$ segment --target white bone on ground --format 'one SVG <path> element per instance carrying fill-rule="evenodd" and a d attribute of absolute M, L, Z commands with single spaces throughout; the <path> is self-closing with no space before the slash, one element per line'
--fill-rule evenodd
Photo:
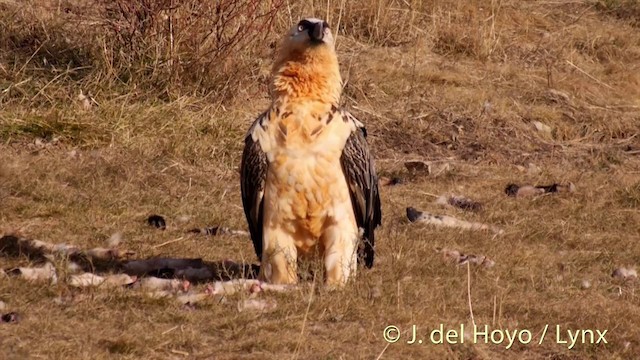
<path fill-rule="evenodd" d="M 246 299 L 238 302 L 238 312 L 249 311 L 273 311 L 277 307 L 277 303 L 273 300 L 269 301 L 262 299 Z"/>
<path fill-rule="evenodd" d="M 456 228 L 460 228 L 468 230 L 490 230 L 498 234 L 502 234 L 504 231 L 494 226 L 477 222 L 471 222 L 463 220 L 458 219 L 450 216 L 444 215 L 436 215 L 425 212 L 421 212 L 416 222 L 419 222 L 439 226 Z"/>
<path fill-rule="evenodd" d="M 194 304 L 202 301 L 209 298 L 212 298 L 212 295 L 207 293 L 185 293 L 187 294 L 182 294 L 177 296 L 176 299 L 179 303 L 184 305 L 187 304 Z"/>
<path fill-rule="evenodd" d="M 101 276 L 90 273 L 85 273 L 78 275 L 73 275 L 69 277 L 68 282 L 69 285 L 75 287 L 84 287 L 97 286 L 103 283 L 105 279 Z"/>
<path fill-rule="evenodd" d="M 165 279 L 154 277 L 144 277 L 139 279 L 135 284 L 135 287 L 150 291 L 159 290 L 178 292 L 179 291 L 186 291 L 189 286 L 189 282 L 185 280 L 175 279 Z"/>
<path fill-rule="evenodd" d="M 222 281 L 218 281 L 213 284 L 212 294 L 221 294 L 230 295 L 235 293 L 238 291 L 246 291 L 250 290 L 252 286 L 256 285 L 260 285 L 260 281 L 252 279 L 234 279 L 236 280 Z"/>
<path fill-rule="evenodd" d="M 614 278 L 625 279 L 632 279 L 637 278 L 637 273 L 635 269 L 629 269 L 622 267 L 621 268 L 615 269 L 612 275 Z"/>
<path fill-rule="evenodd" d="M 260 282 L 253 284 L 249 287 L 249 291 L 252 293 L 267 291 L 276 292 L 284 292 L 291 291 L 297 289 L 297 285 L 279 284 L 271 284 L 264 282 Z"/>
<path fill-rule="evenodd" d="M 53 284 L 57 283 L 57 276 L 55 267 L 51 263 L 47 262 L 44 266 L 40 267 L 35 267 L 31 268 L 27 267 L 19 267 L 20 273 L 20 277 L 27 280 L 32 281 L 51 280 Z"/>
<path fill-rule="evenodd" d="M 537 188 L 533 186 L 529 185 L 525 185 L 520 187 L 519 187 L 516 193 L 517 198 L 518 197 L 526 197 L 544 194 L 545 190 L 540 188 Z"/>
<path fill-rule="evenodd" d="M 114 232 L 109 238 L 106 243 L 109 248 L 115 248 L 119 246 L 122 241 L 122 233 L 118 232 Z"/>
<path fill-rule="evenodd" d="M 74 254 L 80 251 L 77 247 L 70 245 L 62 243 L 60 244 L 56 244 L 52 246 L 51 251 L 52 252 L 64 254 L 68 255 L 73 254 Z"/>
<path fill-rule="evenodd" d="M 85 273 L 78 275 L 73 275 L 70 277 L 68 282 L 70 286 L 79 287 L 100 286 L 98 285 L 113 286 L 123 286 L 135 282 L 136 278 L 125 274 L 117 274 L 104 276 L 100 276 L 95 274 L 89 273 Z"/>

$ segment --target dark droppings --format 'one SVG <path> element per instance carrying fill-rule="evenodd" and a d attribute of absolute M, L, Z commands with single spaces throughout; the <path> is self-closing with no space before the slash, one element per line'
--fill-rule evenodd
<path fill-rule="evenodd" d="M 149 225 L 158 228 L 162 230 L 166 230 L 166 222 L 164 218 L 162 216 L 158 215 L 152 215 L 148 217 L 147 222 Z"/>
<path fill-rule="evenodd" d="M 4 323 L 15 323 L 19 322 L 20 318 L 18 314 L 15 312 L 11 312 L 1 316 L 1 322 Z"/>
<path fill-rule="evenodd" d="M 408 207 L 407 209 L 406 207 L 406 213 L 407 217 L 410 222 L 414 222 L 418 220 L 418 219 L 422 214 L 423 213 L 419 211 L 412 207 Z"/>

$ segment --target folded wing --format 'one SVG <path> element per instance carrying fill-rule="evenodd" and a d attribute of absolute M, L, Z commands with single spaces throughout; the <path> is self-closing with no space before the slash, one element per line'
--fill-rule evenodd
<path fill-rule="evenodd" d="M 267 120 L 268 112 L 264 112 L 256 119 L 246 135 L 245 140 L 245 147 L 243 152 L 240 173 L 242 202 L 251 237 L 257 257 L 261 260 L 262 256 L 263 214 L 263 199 L 265 182 L 268 166 L 266 155 L 262 149 L 258 140 L 253 138 L 253 133 L 255 128 Z"/>
<path fill-rule="evenodd" d="M 375 230 L 381 223 L 381 205 L 379 193 L 379 184 L 373 159 L 370 153 L 366 139 L 367 133 L 363 124 L 347 111 L 342 110 L 342 117 L 356 124 L 356 129 L 349 137 L 345 145 L 341 158 L 341 165 L 348 184 L 354 212 L 357 224 L 364 232 L 362 242 L 359 248 L 358 259 L 363 259 L 367 268 L 372 268 L 374 260 Z"/>

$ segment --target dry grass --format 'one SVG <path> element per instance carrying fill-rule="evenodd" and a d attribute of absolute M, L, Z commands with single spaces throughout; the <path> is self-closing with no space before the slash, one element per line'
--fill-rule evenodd
<path fill-rule="evenodd" d="M 269 104 L 266 89 L 273 42 L 292 21 L 311 13 L 339 27 L 338 48 L 346 85 L 344 103 L 367 124 L 380 173 L 404 175 L 403 160 L 420 159 L 449 164 L 450 170 L 383 190 L 383 227 L 379 230 L 377 264 L 343 292 L 327 293 L 320 289 L 275 295 L 279 308 L 268 314 L 237 313 L 234 297 L 224 304 L 207 302 L 189 312 L 169 301 L 147 299 L 124 289 L 120 291 L 84 290 L 82 300 L 72 305 L 56 305 L 54 299 L 71 291 L 64 285 L 27 284 L 17 279 L 0 279 L 0 300 L 24 316 L 19 324 L 0 324 L 1 358 L 171 358 L 218 359 L 294 357 L 301 359 L 377 358 L 524 359 L 626 359 L 640 356 L 638 280 L 624 283 L 611 278 L 613 268 L 640 266 L 640 34 L 637 27 L 638 4 L 632 1 L 404 1 L 283 3 L 273 20 L 274 31 L 220 54 L 235 67 L 213 66 L 196 81 L 186 76 L 166 77 L 132 55 L 88 45 L 109 33 L 101 27 L 82 33 L 101 12 L 82 1 L 69 2 L 76 11 L 49 13 L 38 2 L 0 1 L 0 100 L 0 233 L 15 232 L 51 242 L 66 242 L 85 247 L 100 246 L 113 232 L 122 231 L 127 246 L 143 257 L 161 255 L 256 261 L 248 238 L 190 236 L 157 249 L 153 246 L 182 236 L 191 226 L 218 225 L 244 229 L 237 171 L 244 132 L 253 118 Z M 433 248 L 446 247 L 489 256 L 497 263 L 492 269 L 470 268 L 471 299 L 475 324 L 498 328 L 531 330 L 533 343 L 505 349 L 506 344 L 406 345 L 411 323 L 425 333 L 442 323 L 448 328 L 471 323 L 467 290 L 467 268 L 445 264 Z M 404 215 L 407 206 L 502 226 L 504 235 L 433 228 L 409 223 Z M 568 181 L 575 182 L 578 192 L 523 200 L 507 197 L 502 190 L 508 182 L 539 184 Z M 572 351 L 555 341 L 554 325 L 575 329 L 608 329 L 606 345 L 578 344 Z M 432 195 L 448 192 L 469 196 L 484 203 L 484 211 L 476 214 L 435 207 Z M 403 339 L 388 346 L 381 336 L 385 326 L 394 324 L 403 330 Z M 143 221 L 153 212 L 167 217 L 167 231 L 150 229 Z M 84 110 L 77 96 L 81 89 L 99 104 Z M 186 50 L 208 25 L 197 25 L 193 37 L 181 32 Z M 1 259 L 2 268 L 26 263 L 24 259 Z M 536 344 L 546 323 L 552 327 L 543 344 Z M 548 125 L 550 132 L 536 131 L 534 120 Z M 142 77 L 120 78 L 123 68 Z M 147 45 L 167 40 L 144 37 Z M 180 215 L 192 215 L 186 224 L 176 220 Z M 584 279 L 592 284 L 585 290 L 580 285 Z M 68 2 L 47 1 L 53 7 Z M 19 35 L 24 42 L 8 41 Z"/>

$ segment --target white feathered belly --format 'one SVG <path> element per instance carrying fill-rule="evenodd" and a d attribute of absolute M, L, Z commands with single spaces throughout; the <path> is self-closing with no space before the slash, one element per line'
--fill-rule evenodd
<path fill-rule="evenodd" d="M 321 154 L 302 154 L 298 153 L 294 156 L 288 156 L 285 152 L 276 156 L 270 165 L 265 187 L 265 209 L 270 209 L 269 214 L 265 213 L 266 225 L 288 233 L 292 235 L 297 247 L 304 252 L 316 246 L 323 233 L 325 228 L 340 222 L 355 222 L 349 193 L 346 181 L 342 171 L 339 157 L 329 152 Z"/>

